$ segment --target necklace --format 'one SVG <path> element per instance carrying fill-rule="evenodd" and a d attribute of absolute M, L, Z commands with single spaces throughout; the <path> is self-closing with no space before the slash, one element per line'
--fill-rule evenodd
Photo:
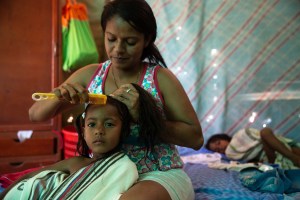
<path fill-rule="evenodd" d="M 115 86 L 119 89 L 119 85 L 118 85 L 116 80 L 115 77 L 114 73 L 114 69 L 112 66 L 112 74 Z M 140 69 L 135 82 L 137 84 L 138 83 L 141 72 L 141 71 Z"/>

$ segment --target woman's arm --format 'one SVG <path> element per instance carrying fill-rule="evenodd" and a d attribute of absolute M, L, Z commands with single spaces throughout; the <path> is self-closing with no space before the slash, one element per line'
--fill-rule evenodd
<path fill-rule="evenodd" d="M 182 146 L 190 147 L 196 150 L 200 149 L 204 141 L 201 126 L 195 111 L 184 89 L 179 81 L 172 72 L 165 68 L 160 68 L 158 72 L 158 80 L 160 89 L 165 102 L 165 110 L 167 118 L 167 131 L 165 135 L 164 133 L 163 139 L 167 142 Z"/>
<path fill-rule="evenodd" d="M 39 101 L 34 103 L 29 110 L 29 117 L 31 121 L 44 121 L 50 119 L 59 113 L 68 109 L 73 108 L 80 103 L 80 98 L 84 100 L 85 102 L 88 101 L 88 92 L 86 88 L 91 78 L 97 69 L 99 65 L 94 63 L 93 65 L 89 65 L 78 70 L 71 75 L 66 81 L 56 88 L 53 91 L 58 98 L 54 99 Z"/>

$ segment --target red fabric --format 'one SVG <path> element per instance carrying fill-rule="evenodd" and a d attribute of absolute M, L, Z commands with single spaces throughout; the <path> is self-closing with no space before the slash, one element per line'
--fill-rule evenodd
<path fill-rule="evenodd" d="M 33 168 L 18 172 L 12 173 L 4 174 L 0 176 L 0 183 L 3 188 L 7 188 L 10 185 L 15 181 L 24 175 L 37 170 L 41 168 L 42 167 L 36 167 L 38 168 Z"/>

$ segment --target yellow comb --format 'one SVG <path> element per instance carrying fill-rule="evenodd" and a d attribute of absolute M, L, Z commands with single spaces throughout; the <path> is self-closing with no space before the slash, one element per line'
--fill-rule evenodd
<path fill-rule="evenodd" d="M 102 94 L 95 94 L 89 93 L 89 102 L 87 103 L 94 104 L 106 104 L 107 96 Z M 54 99 L 58 97 L 53 93 L 35 93 L 33 94 L 32 95 L 32 99 L 36 101 L 46 100 L 50 99 Z"/>

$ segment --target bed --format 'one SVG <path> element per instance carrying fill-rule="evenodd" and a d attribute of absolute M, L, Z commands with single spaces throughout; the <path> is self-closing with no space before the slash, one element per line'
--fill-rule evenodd
<path fill-rule="evenodd" d="M 194 151 L 188 148 L 178 147 L 179 152 L 185 163 L 184 169 L 191 179 L 194 188 L 195 194 L 195 200 L 212 200 L 216 199 L 229 200 L 256 200 L 260 199 L 269 200 L 285 200 L 300 199 L 300 192 L 287 194 L 269 193 L 252 191 L 242 185 L 241 181 L 239 179 L 239 172 L 235 170 L 227 169 L 220 169 L 212 168 L 212 163 L 215 163 L 219 161 L 223 163 L 229 163 L 229 160 L 223 155 L 216 153 L 211 152 L 202 147 L 199 151 Z M 1 183 L 8 182 L 2 176 Z M 3 189 L 0 184 L 0 193 Z M 11 177 L 16 178 L 13 173 Z"/>
<path fill-rule="evenodd" d="M 196 197 L 196 200 L 214 199 L 247 200 L 253 200 L 260 199 L 273 200 L 282 199 L 286 200 L 295 199 L 300 199 L 300 192 L 288 194 L 267 193 L 263 192 L 252 191 L 247 188 L 243 186 L 239 178 L 239 171 L 235 170 L 222 169 L 218 169 L 209 167 L 211 162 L 213 162 L 218 159 L 217 153 L 213 153 L 203 148 L 198 151 L 194 151 L 187 148 L 177 147 L 185 163 L 184 169 L 190 177 L 192 181 Z M 225 163 L 229 161 L 227 158 L 222 155 L 219 155 L 220 161 Z M 202 160 L 204 161 L 197 160 L 197 158 L 203 159 L 202 155 L 206 155 L 209 159 L 208 161 Z"/>

